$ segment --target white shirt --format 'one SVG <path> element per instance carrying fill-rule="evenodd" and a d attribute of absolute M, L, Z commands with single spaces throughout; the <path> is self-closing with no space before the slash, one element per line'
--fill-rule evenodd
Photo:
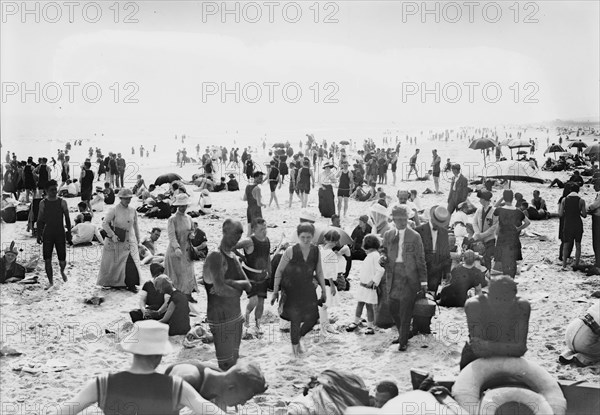
<path fill-rule="evenodd" d="M 434 253 L 436 250 L 436 246 L 438 233 L 438 229 L 434 230 L 432 226 L 430 225 L 431 234 L 432 238 L 432 245 Z"/>
<path fill-rule="evenodd" d="M 72 228 L 73 244 L 77 244 L 93 242 L 92 241 L 95 234 L 98 241 L 103 242 L 103 239 L 97 227 L 89 222 L 84 222 L 76 225 Z"/>
<path fill-rule="evenodd" d="M 398 255 L 395 262 L 398 263 L 404 262 L 403 259 L 403 246 L 406 228 L 402 230 L 397 230 L 397 235 L 399 236 L 398 241 Z"/>

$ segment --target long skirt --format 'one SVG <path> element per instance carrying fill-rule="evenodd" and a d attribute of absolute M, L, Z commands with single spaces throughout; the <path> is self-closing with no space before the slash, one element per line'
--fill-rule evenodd
<path fill-rule="evenodd" d="M 99 274 L 97 280 L 97 285 L 108 287 L 127 287 L 131 288 L 140 284 L 141 269 L 137 244 L 135 241 L 114 243 L 111 239 L 106 239 L 103 251 Z"/>
<path fill-rule="evenodd" d="M 322 216 L 326 218 L 331 218 L 332 215 L 335 214 L 335 201 L 334 196 L 333 189 L 331 185 L 325 185 L 324 188 L 320 188 L 318 192 L 319 204 L 319 210 Z"/>

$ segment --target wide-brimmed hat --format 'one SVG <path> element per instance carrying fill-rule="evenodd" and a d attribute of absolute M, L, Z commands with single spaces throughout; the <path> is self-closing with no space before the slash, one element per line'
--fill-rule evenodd
<path fill-rule="evenodd" d="M 228 177 L 232 179 L 235 179 L 235 175 L 234 174 L 230 174 Z"/>
<path fill-rule="evenodd" d="M 450 215 L 447 209 L 442 206 L 436 205 L 430 209 L 430 218 L 431 222 L 441 228 L 447 228 L 450 220 Z"/>
<path fill-rule="evenodd" d="M 172 206 L 186 206 L 190 205 L 190 201 L 188 195 L 184 193 L 179 193 L 181 194 L 176 195 L 175 200 L 172 204 Z"/>
<path fill-rule="evenodd" d="M 133 193 L 132 190 L 126 188 L 122 188 L 117 195 L 120 198 L 131 198 L 133 197 Z"/>
<path fill-rule="evenodd" d="M 316 216 L 309 212 L 305 212 L 307 211 L 299 213 L 301 214 L 299 218 L 301 221 L 316 222 L 317 219 Z"/>
<path fill-rule="evenodd" d="M 324 163 L 322 167 L 323 169 L 328 168 L 333 168 L 335 167 L 331 162 L 328 162 Z"/>
<path fill-rule="evenodd" d="M 124 338 L 120 345 L 123 350 L 130 353 L 141 355 L 165 355 L 171 353 L 173 348 L 169 340 L 169 326 L 154 320 L 144 320 L 135 323 L 135 329 L 128 336 Z"/>

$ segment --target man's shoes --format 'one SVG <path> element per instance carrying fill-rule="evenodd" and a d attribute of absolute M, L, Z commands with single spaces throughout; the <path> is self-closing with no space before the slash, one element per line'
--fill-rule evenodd
<path fill-rule="evenodd" d="M 395 338 L 397 339 L 393 340 L 391 344 L 398 344 L 400 343 L 400 339 L 399 338 Z"/>
<path fill-rule="evenodd" d="M 407 345 L 405 344 L 403 345 L 399 345 L 398 351 L 403 352 L 407 350 Z"/>

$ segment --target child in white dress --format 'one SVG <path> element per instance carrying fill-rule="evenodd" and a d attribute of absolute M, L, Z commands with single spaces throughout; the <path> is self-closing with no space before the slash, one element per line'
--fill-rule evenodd
<path fill-rule="evenodd" d="M 359 285 L 356 292 L 357 305 L 354 322 L 347 327 L 346 331 L 351 332 L 357 329 L 360 322 L 364 306 L 366 306 L 367 312 L 367 326 L 366 335 L 374 335 L 374 309 L 378 301 L 377 287 L 380 283 L 385 270 L 379 263 L 380 257 L 378 250 L 380 247 L 380 242 L 377 236 L 371 234 L 366 236 L 363 241 L 363 249 L 368 253 L 362 264 L 359 276 Z"/>
<path fill-rule="evenodd" d="M 340 234 L 335 230 L 329 230 L 324 236 L 325 243 L 321 248 L 321 258 L 323 274 L 327 285 L 330 285 L 330 293 L 328 293 L 326 303 L 319 307 L 320 324 L 321 328 L 321 333 L 325 334 L 327 332 L 334 334 L 338 334 L 337 330 L 329 324 L 328 307 L 334 307 L 339 304 L 339 299 L 335 283 L 337 279 L 338 271 L 338 263 L 344 258 L 340 258 L 342 254 L 342 250 L 334 250 L 340 238 Z"/>

